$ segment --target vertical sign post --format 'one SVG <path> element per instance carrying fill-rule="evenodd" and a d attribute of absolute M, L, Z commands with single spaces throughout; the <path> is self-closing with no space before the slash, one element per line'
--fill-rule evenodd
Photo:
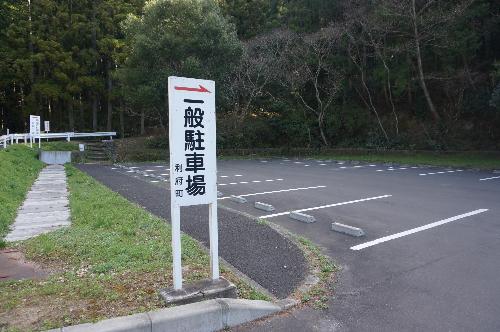
<path fill-rule="evenodd" d="M 219 279 L 218 244 L 217 204 L 216 143 L 215 94 L 215 81 L 170 76 L 168 82 L 170 170 L 172 238 L 174 289 L 178 290 L 182 288 L 181 246 L 180 225 L 180 207 L 193 205 L 208 204 L 209 213 L 210 257 L 211 272 L 213 280 Z"/>
<path fill-rule="evenodd" d="M 44 121 L 44 130 L 46 133 L 50 132 L 50 121 Z"/>
<path fill-rule="evenodd" d="M 39 148 L 41 147 L 40 136 L 40 116 L 32 115 L 30 115 L 30 146 L 32 149 L 33 138 L 37 138 L 36 137 L 38 134 L 39 142 Z"/>

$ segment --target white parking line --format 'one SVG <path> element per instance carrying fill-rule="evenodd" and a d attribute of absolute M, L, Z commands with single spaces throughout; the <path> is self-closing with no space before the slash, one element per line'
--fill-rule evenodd
<path fill-rule="evenodd" d="M 282 177 L 277 179 L 272 179 L 260 180 L 256 180 L 250 181 L 253 183 L 270 182 L 279 181 L 283 181 Z M 217 184 L 221 186 L 230 185 L 243 184 L 247 184 L 250 182 L 248 181 L 243 181 L 239 182 L 223 183 L 221 183 Z"/>
<path fill-rule="evenodd" d="M 287 189 L 272 191 L 256 193 L 246 194 L 241 195 L 237 195 L 237 196 L 242 197 L 253 196 L 269 194 L 277 193 L 294 191 L 305 190 L 315 189 L 326 188 L 326 186 L 314 186 L 312 187 L 307 187 L 295 188 Z M 230 196 L 226 196 L 228 197 L 223 197 L 219 198 L 219 200 L 226 199 L 230 198 Z"/>
<path fill-rule="evenodd" d="M 381 195 L 383 196 L 378 196 L 361 199 L 343 202 L 326 205 L 315 207 L 289 211 L 274 214 L 266 215 L 259 217 L 260 218 L 270 218 L 289 214 L 291 212 L 300 212 L 316 210 L 325 208 L 338 206 L 351 204 L 361 202 L 367 201 L 384 198 L 390 197 L 393 195 Z"/>
<path fill-rule="evenodd" d="M 402 237 L 435 227 L 451 222 L 471 216 L 482 213 L 488 211 L 488 209 L 479 209 L 473 211 L 442 220 L 425 225 L 384 237 L 371 241 L 351 247 L 350 249 L 355 251 L 359 250 L 379 244 L 385 242 Z"/>
<path fill-rule="evenodd" d="M 479 181 L 483 181 L 495 179 L 499 179 L 500 177 L 500 176 L 494 176 L 496 177 L 492 177 L 479 179 Z"/>

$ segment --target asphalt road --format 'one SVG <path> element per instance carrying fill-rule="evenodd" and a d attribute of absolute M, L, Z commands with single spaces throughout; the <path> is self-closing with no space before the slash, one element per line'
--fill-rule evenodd
<path fill-rule="evenodd" d="M 243 331 L 500 331 L 500 174 L 496 172 L 482 172 L 469 170 L 395 165 L 337 163 L 333 161 L 270 159 L 254 160 L 218 161 L 220 199 L 223 204 L 240 211 L 268 220 L 306 237 L 322 247 L 342 268 L 336 290 L 327 310 L 297 309 L 287 314 L 235 329 Z M 153 186 L 164 187 L 168 185 L 168 170 L 157 163 L 108 167 L 110 171 L 139 178 Z M 334 221 L 362 228 L 367 233 L 364 237 L 356 238 L 331 231 L 330 226 Z M 316 223 L 306 224 L 290 219 L 286 212 L 304 209 L 317 219 Z M 271 204 L 277 209 L 272 212 L 259 211 L 253 207 L 255 201 Z M 242 195 L 249 203 L 241 204 L 228 200 L 229 195 Z"/>

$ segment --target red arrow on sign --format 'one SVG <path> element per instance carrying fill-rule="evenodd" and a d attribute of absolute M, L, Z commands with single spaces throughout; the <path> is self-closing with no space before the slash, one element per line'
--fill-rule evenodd
<path fill-rule="evenodd" d="M 200 93 L 206 92 L 211 93 L 211 92 L 201 85 L 199 85 L 199 88 L 182 87 L 176 86 L 173 88 L 176 90 L 184 91 L 197 92 L 202 92 Z"/>

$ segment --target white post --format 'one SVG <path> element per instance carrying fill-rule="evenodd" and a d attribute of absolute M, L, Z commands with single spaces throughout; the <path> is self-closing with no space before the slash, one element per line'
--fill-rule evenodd
<path fill-rule="evenodd" d="M 70 142 L 70 135 L 71 134 L 67 133 L 67 142 Z"/>
<path fill-rule="evenodd" d="M 219 266 L 218 243 L 218 234 L 217 211 L 217 202 L 209 204 L 209 224 L 210 246 L 210 264 L 212 276 L 212 280 L 219 280 Z"/>
<path fill-rule="evenodd" d="M 33 148 L 33 137 L 30 133 L 30 148 Z"/>
<path fill-rule="evenodd" d="M 10 135 L 10 139 L 11 143 L 10 142 L 11 145 L 14 144 L 14 139 L 13 135 Z"/>
<path fill-rule="evenodd" d="M 41 148 L 41 137 L 39 134 L 38 139 L 38 144 L 39 142 L 38 146 L 40 150 Z"/>
<path fill-rule="evenodd" d="M 182 274 L 181 251 L 181 244 L 180 221 L 180 207 L 173 204 L 171 204 L 171 215 L 172 237 L 172 245 L 173 267 L 173 281 L 174 289 L 178 290 L 182 289 Z"/>
<path fill-rule="evenodd" d="M 24 144 L 27 145 L 27 135 L 24 135 Z"/>

